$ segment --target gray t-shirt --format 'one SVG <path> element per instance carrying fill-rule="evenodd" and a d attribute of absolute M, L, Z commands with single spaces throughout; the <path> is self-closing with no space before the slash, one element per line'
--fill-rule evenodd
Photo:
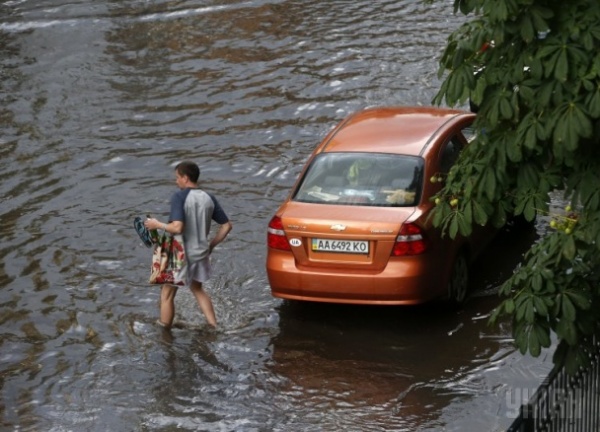
<path fill-rule="evenodd" d="M 186 255 L 188 262 L 196 262 L 209 257 L 209 242 L 208 237 L 210 230 L 212 220 L 220 224 L 228 223 L 229 219 L 214 196 L 200 189 L 188 189 L 181 190 L 174 194 L 171 200 L 171 211 L 169 221 L 182 221 L 184 225 L 183 238 Z"/>

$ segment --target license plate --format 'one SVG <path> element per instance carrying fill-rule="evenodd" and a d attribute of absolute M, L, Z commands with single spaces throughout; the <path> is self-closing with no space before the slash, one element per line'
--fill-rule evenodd
<path fill-rule="evenodd" d="M 333 252 L 359 254 L 369 254 L 369 241 L 345 240 L 340 240 L 322 239 L 312 238 L 312 250 L 318 252 Z"/>

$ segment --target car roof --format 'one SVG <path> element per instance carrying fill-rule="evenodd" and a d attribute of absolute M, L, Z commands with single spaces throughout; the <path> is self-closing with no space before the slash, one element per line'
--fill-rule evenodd
<path fill-rule="evenodd" d="M 431 139 L 439 133 L 449 128 L 459 119 L 467 117 L 474 118 L 474 114 L 466 111 L 435 107 L 380 107 L 365 109 L 349 116 L 340 123 L 326 138 L 322 143 L 320 151 L 327 152 L 355 152 L 362 151 L 403 154 L 419 156 Z"/>

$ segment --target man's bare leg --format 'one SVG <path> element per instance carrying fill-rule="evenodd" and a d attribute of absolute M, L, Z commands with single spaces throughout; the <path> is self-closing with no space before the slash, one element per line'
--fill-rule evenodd
<path fill-rule="evenodd" d="M 214 327 L 217 325 L 213 305 L 210 297 L 203 288 L 201 283 L 197 281 L 192 280 L 190 287 L 192 292 L 195 297 L 199 307 L 205 316 L 208 324 Z"/>
<path fill-rule="evenodd" d="M 177 292 L 177 286 L 165 284 L 161 287 L 160 310 L 160 319 L 159 324 L 166 328 L 170 328 L 172 326 L 175 314 L 175 306 L 174 302 L 175 296 Z"/>

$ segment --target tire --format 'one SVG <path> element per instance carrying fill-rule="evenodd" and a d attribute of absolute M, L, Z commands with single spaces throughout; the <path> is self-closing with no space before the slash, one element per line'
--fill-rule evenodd
<path fill-rule="evenodd" d="M 467 259 L 463 253 L 459 253 L 454 261 L 450 278 L 448 282 L 448 299 L 452 305 L 462 305 L 466 299 L 469 289 L 469 269 Z"/>

